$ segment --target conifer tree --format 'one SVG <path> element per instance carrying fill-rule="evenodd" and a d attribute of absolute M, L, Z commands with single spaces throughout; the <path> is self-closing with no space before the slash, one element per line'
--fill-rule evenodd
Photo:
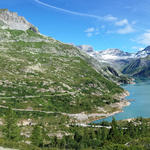
<path fill-rule="evenodd" d="M 18 141 L 20 137 L 20 130 L 18 126 L 17 125 L 17 121 L 15 112 L 10 108 L 9 108 L 7 113 L 5 117 L 5 126 L 3 132 L 4 130 L 4 134 L 7 139 L 12 140 Z"/>
<path fill-rule="evenodd" d="M 39 125 L 35 125 L 32 132 L 31 139 L 32 144 L 38 146 L 39 147 L 43 145 L 43 141 L 42 130 L 40 126 Z"/>

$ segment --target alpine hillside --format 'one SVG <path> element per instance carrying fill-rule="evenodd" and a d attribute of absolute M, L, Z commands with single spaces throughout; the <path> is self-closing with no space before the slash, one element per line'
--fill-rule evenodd
<path fill-rule="evenodd" d="M 31 24 L 24 18 L 6 9 L 0 9 L 0 15 L 0 95 L 0 146 L 5 147 L 13 148 L 21 150 L 61 150 L 65 149 L 76 150 L 93 150 L 98 149 L 102 150 L 115 149 L 119 150 L 122 149 L 131 150 L 132 146 L 136 148 L 136 146 L 144 141 L 136 138 L 144 135 L 149 137 L 150 129 L 148 128 L 149 122 L 148 120 L 137 119 L 133 123 L 123 122 L 119 124 L 114 119 L 111 123 L 103 122 L 102 124 L 96 125 L 91 124 L 91 121 L 111 116 L 122 111 L 122 107 L 130 105 L 130 104 L 125 98 L 129 93 L 119 86 L 120 83 L 127 83 L 129 79 L 116 71 L 113 67 L 98 60 L 88 54 L 75 46 L 63 43 L 50 37 L 42 35 L 35 26 Z M 121 55 L 117 49 L 112 52 L 117 55 Z M 125 57 L 130 54 L 124 53 L 121 57 Z M 92 48 L 87 51 L 94 53 Z"/>
<path fill-rule="evenodd" d="M 118 80 L 121 78 L 111 69 L 105 71 L 103 67 L 98 61 L 71 45 L 65 44 L 52 38 L 41 35 L 35 27 L 26 21 L 23 17 L 19 17 L 16 13 L 13 13 L 4 8 L 0 12 L 1 27 L 0 28 L 0 57 L 1 61 L 0 68 L 0 105 L 7 107 L 10 106 L 16 109 L 23 109 L 58 112 L 75 113 L 95 111 L 100 107 L 116 102 L 120 99 L 115 96 L 124 92 L 125 91 L 112 81 L 115 75 Z"/>

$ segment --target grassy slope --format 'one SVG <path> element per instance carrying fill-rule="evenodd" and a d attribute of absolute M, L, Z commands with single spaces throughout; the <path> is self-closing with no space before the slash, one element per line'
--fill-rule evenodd
<path fill-rule="evenodd" d="M 95 63 L 96 61 L 80 51 L 76 48 L 70 45 L 65 44 L 48 37 L 37 34 L 29 30 L 25 32 L 24 31 L 10 30 L 0 30 L 0 61 L 1 59 L 0 68 L 0 105 L 5 106 L 10 106 L 14 108 L 28 109 L 48 111 L 51 111 L 55 113 L 49 114 L 38 112 L 34 112 L 16 111 L 18 123 L 23 120 L 31 119 L 33 123 L 43 124 L 47 134 L 54 135 L 60 134 L 64 135 L 70 132 L 70 128 L 66 127 L 70 122 L 70 118 L 66 115 L 61 114 L 57 112 L 75 113 L 96 111 L 96 107 L 100 106 L 104 106 L 117 101 L 113 96 L 123 92 L 123 89 L 111 81 L 107 80 L 104 76 L 100 65 Z M 18 143 L 11 143 L 5 139 L 0 134 L 0 145 L 11 147 L 17 147 Z M 34 126 L 21 126 L 20 129 L 23 134 L 30 134 Z M 0 108 L 0 114 L 2 122 L 4 123 L 4 118 L 7 112 L 6 108 Z M 26 136 L 21 136 L 21 140 L 30 141 L 30 137 Z M 19 147 L 21 149 L 29 149 L 27 145 Z M 0 133 L 3 133 L 3 126 L 0 126 Z"/>
<path fill-rule="evenodd" d="M 107 103 L 111 103 L 115 101 L 113 98 L 114 94 L 123 92 L 123 89 L 122 89 L 114 83 L 104 78 L 102 74 L 98 73 L 89 63 L 89 59 L 85 56 L 76 48 L 70 45 L 64 44 L 60 42 L 55 40 L 35 33 L 31 31 L 23 32 L 25 31 L 9 30 L 0 30 L 1 39 L 0 40 L 0 57 L 1 61 L 0 66 L 0 105 L 12 106 L 16 108 L 29 108 L 41 110 L 61 112 L 68 112 L 75 113 L 85 111 L 90 111 L 97 106 L 101 106 L 105 105 L 107 99 Z M 34 96 L 36 97 L 29 97 Z"/>

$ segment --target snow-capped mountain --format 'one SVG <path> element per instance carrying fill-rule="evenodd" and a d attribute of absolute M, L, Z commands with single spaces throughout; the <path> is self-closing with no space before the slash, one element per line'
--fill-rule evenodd
<path fill-rule="evenodd" d="M 91 56 L 94 56 L 95 53 L 99 53 L 98 52 L 94 50 L 92 46 L 88 45 L 81 45 L 76 47 L 87 53 Z"/>
<path fill-rule="evenodd" d="M 150 56 L 150 46 L 147 46 L 146 48 L 142 50 L 137 52 L 136 55 L 137 58 L 143 58 L 148 56 L 149 54 Z"/>
<path fill-rule="evenodd" d="M 137 52 L 138 53 L 133 53 L 125 52 L 121 50 L 117 49 L 109 49 L 97 51 L 94 50 L 91 46 L 87 45 L 80 45 L 82 46 L 77 46 L 77 47 L 91 56 L 97 59 L 98 61 L 109 64 L 110 65 L 115 68 L 119 68 L 117 69 L 121 70 L 127 65 L 131 63 L 131 61 L 132 61 L 136 60 L 140 58 L 144 58 L 150 55 L 150 46 L 149 46 L 142 50 Z"/>
<path fill-rule="evenodd" d="M 99 51 L 99 57 L 100 55 L 102 59 L 107 60 L 115 60 L 126 59 L 133 58 L 136 56 L 134 54 L 122 51 L 123 50 L 115 49 L 109 49 L 105 50 Z"/>
<path fill-rule="evenodd" d="M 126 74 L 130 74 L 129 75 L 134 77 L 138 77 L 142 78 L 142 77 L 146 78 L 148 77 L 149 79 L 150 75 L 150 46 L 147 47 L 143 50 L 136 53 L 136 59 L 132 61 L 126 66 L 125 67 L 122 71 L 122 73 Z"/>
<path fill-rule="evenodd" d="M 142 50 L 137 52 L 138 53 L 131 53 L 122 51 L 124 50 L 116 49 L 112 49 L 114 48 L 104 50 L 96 51 L 94 50 L 92 46 L 86 45 L 81 45 L 76 47 L 78 47 L 78 48 L 87 53 L 91 56 L 95 57 L 96 58 L 100 60 L 98 61 L 103 61 L 118 60 L 123 60 L 130 59 L 143 58 L 148 56 L 149 54 L 150 56 L 150 46 L 149 46 Z"/>
<path fill-rule="evenodd" d="M 98 51 L 96 51 L 92 48 L 94 47 L 92 47 L 88 45 L 80 45 L 82 46 L 77 46 L 77 47 L 91 56 L 95 57 L 97 59 L 102 62 L 105 62 L 115 60 L 122 60 L 132 58 L 136 57 L 135 56 L 135 54 L 130 53 L 122 51 L 123 50 L 115 49 L 110 49 Z"/>

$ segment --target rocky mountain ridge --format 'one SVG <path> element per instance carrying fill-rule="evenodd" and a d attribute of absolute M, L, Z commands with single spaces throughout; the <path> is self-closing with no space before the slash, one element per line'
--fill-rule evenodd
<path fill-rule="evenodd" d="M 98 59 L 99 58 L 100 60 L 98 61 L 106 61 L 106 62 L 110 60 L 119 60 L 132 59 L 143 58 L 148 56 L 149 54 L 150 56 L 150 46 L 149 46 L 142 50 L 137 52 L 138 53 L 133 53 L 125 52 L 122 50 L 116 48 L 112 48 L 104 50 L 95 51 L 92 46 L 86 45 L 79 45 L 81 46 L 76 46 L 83 51 L 84 51 L 89 54 L 89 55 L 94 57 Z"/>
<path fill-rule="evenodd" d="M 137 73 L 141 70 L 142 66 L 146 69 L 144 72 L 148 70 L 149 59 L 148 59 L 150 55 L 150 46 L 149 46 L 142 50 L 137 52 L 138 53 L 133 53 L 125 52 L 121 50 L 117 49 L 110 49 L 99 51 L 94 51 L 94 50 L 91 46 L 87 46 L 83 45 L 85 46 L 76 46 L 79 48 L 83 51 L 84 51 L 88 54 L 96 59 L 100 62 L 108 64 L 113 67 L 120 71 L 121 72 L 125 74 L 129 74 L 134 76 L 135 75 L 129 73 L 131 72 L 135 72 Z M 135 66 L 137 67 L 132 67 Z M 140 69 L 138 69 L 139 67 Z M 136 72 L 135 70 L 136 68 Z M 141 62 L 143 63 L 140 63 Z"/>
<path fill-rule="evenodd" d="M 39 30 L 30 23 L 23 17 L 19 16 L 18 15 L 16 12 L 12 12 L 7 9 L 0 9 L 0 25 L 2 29 L 9 29 L 7 28 L 15 30 L 21 30 L 25 31 L 29 29 L 35 32 L 39 32 L 37 31 Z"/>

